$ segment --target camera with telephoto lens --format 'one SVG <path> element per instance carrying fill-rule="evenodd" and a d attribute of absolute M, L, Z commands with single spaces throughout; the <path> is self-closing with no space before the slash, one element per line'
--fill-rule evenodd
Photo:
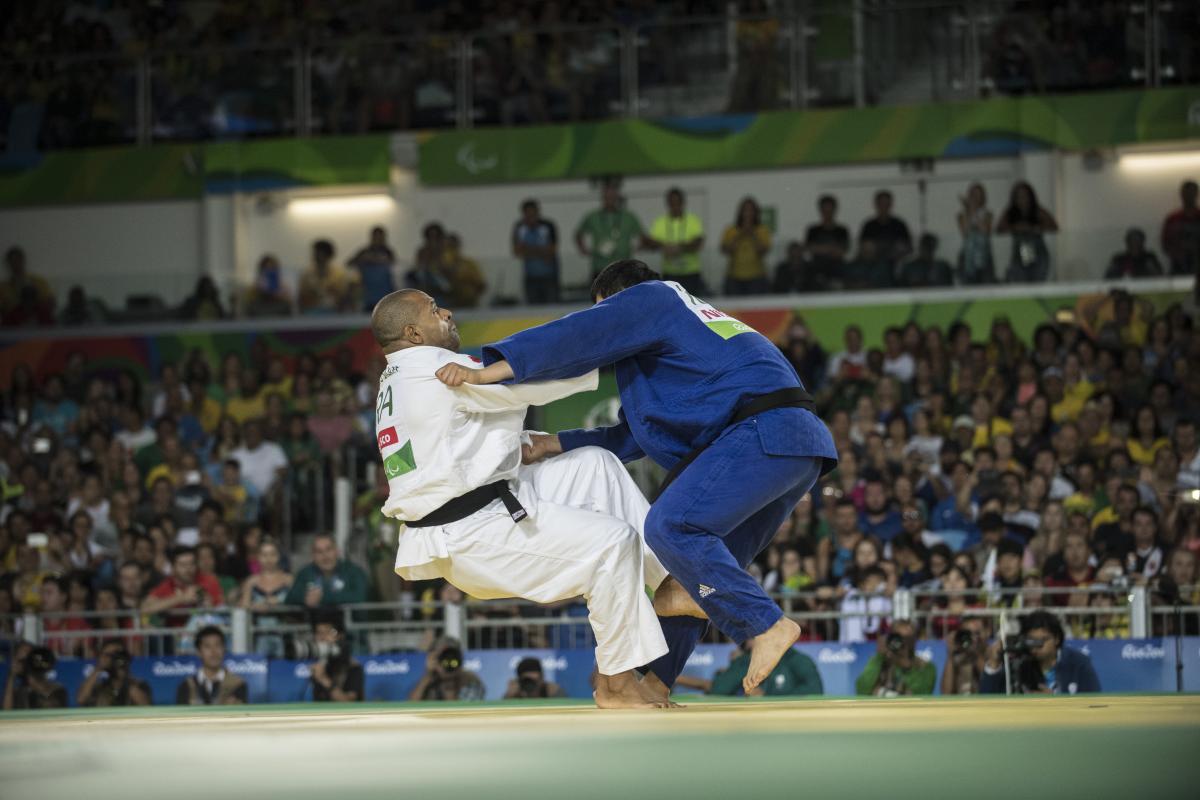
<path fill-rule="evenodd" d="M 131 656 L 126 650 L 122 649 L 113 653 L 110 658 L 111 671 L 122 671 L 127 669 L 131 662 Z"/>
<path fill-rule="evenodd" d="M 449 673 L 457 672 L 462 667 L 463 655 L 461 649 L 453 646 L 449 646 L 440 651 L 437 657 L 437 661 L 442 671 Z"/>
<path fill-rule="evenodd" d="M 961 629 L 954 634 L 953 641 L 953 649 L 956 654 L 964 654 L 970 651 L 974 647 L 975 641 L 974 635 L 971 630 Z"/>
<path fill-rule="evenodd" d="M 45 647 L 35 647 L 24 657 L 23 664 L 27 673 L 34 674 L 45 674 L 53 670 L 56 664 L 56 657 L 50 649 Z"/>
<path fill-rule="evenodd" d="M 892 632 L 886 636 L 886 647 L 889 655 L 895 655 L 901 653 L 905 646 L 905 639 L 900 633 Z"/>
<path fill-rule="evenodd" d="M 523 695 L 531 695 L 545 693 L 540 680 L 528 676 L 518 677 L 518 686 Z"/>

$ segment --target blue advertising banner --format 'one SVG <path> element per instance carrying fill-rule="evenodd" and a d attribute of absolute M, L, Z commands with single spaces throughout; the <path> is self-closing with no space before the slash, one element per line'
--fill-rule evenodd
<path fill-rule="evenodd" d="M 1091 658 L 1104 692 L 1170 692 L 1175 690 L 1175 639 L 1079 640 L 1066 643 Z M 570 697 L 590 698 L 594 655 L 592 650 L 507 649 L 467 651 L 463 667 L 476 673 L 484 683 L 488 701 L 502 698 L 520 660 L 529 656 L 540 659 L 546 678 L 561 685 Z M 308 702 L 312 699 L 309 662 L 271 660 L 255 655 L 228 657 L 224 667 L 247 681 L 251 703 Z M 815 663 L 828 696 L 854 696 L 856 680 L 877 648 L 877 644 L 802 643 L 795 647 Z M 405 701 L 426 670 L 423 652 L 362 657 L 366 702 Z M 195 656 L 134 658 L 130 672 L 149 684 L 155 705 L 173 705 L 178 685 L 199 667 Z M 726 643 L 697 646 L 683 673 L 687 676 L 708 681 L 728 665 L 735 646 Z M 94 667 L 91 660 L 62 659 L 49 677 L 65 686 L 74 707 L 79 689 Z M 1200 636 L 1182 639 L 1184 690 L 1200 692 Z M 933 663 L 940 679 L 947 655 L 944 641 L 920 641 L 917 653 Z M 0 684 L 7 680 L 9 664 L 0 664 Z"/>

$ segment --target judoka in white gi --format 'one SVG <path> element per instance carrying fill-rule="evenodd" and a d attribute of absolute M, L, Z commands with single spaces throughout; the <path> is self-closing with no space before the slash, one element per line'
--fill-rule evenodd
<path fill-rule="evenodd" d="M 667 646 L 644 584 L 657 589 L 667 572 L 644 545 L 642 530 L 649 505 L 618 459 L 600 448 L 586 448 L 529 467 L 521 465 L 522 431 L 527 406 L 544 404 L 598 386 L 596 372 L 571 380 L 510 386 L 501 385 L 446 387 L 434 373 L 449 362 L 478 366 L 469 356 L 458 355 L 459 335 L 451 314 L 423 292 L 402 289 L 380 300 L 372 315 L 373 334 L 386 355 L 377 402 L 377 438 L 390 491 L 382 513 L 408 524 L 400 528 L 395 572 L 408 580 L 443 578 L 470 595 L 483 599 L 519 597 L 543 603 L 584 596 L 596 641 L 597 705 L 613 708 L 662 706 L 663 702 L 641 686 L 633 670 L 667 653 Z"/>

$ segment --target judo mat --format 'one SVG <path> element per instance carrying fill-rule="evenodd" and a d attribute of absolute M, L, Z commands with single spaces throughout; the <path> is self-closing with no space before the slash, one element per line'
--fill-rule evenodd
<path fill-rule="evenodd" d="M 577 701 L 174 707 L 14 712 L 0 714 L 0 798 L 146 798 L 286 797 L 291 800 L 389 798 L 616 798 L 889 797 L 1074 798 L 1191 796 L 1200 779 L 1200 695 L 1098 695 L 1077 697 L 767 700 L 683 698 L 686 708 L 654 711 L 601 711 Z"/>

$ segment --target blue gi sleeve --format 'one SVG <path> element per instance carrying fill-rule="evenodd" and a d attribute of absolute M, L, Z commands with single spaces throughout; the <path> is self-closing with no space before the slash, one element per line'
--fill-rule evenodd
<path fill-rule="evenodd" d="M 639 459 L 645 455 L 633 436 L 622 408 L 619 414 L 619 423 L 614 426 L 589 429 L 578 429 L 563 431 L 558 434 L 564 452 L 587 446 L 597 446 L 612 452 L 625 463 Z"/>
<path fill-rule="evenodd" d="M 663 304 L 675 297 L 673 290 L 659 282 L 647 282 L 624 290 L 587 309 L 575 312 L 563 318 L 521 332 L 483 348 L 483 360 L 486 366 L 504 359 L 512 366 L 515 382 L 541 381 L 575 377 L 596 368 L 611 364 L 653 347 L 660 342 L 663 334 Z"/>

